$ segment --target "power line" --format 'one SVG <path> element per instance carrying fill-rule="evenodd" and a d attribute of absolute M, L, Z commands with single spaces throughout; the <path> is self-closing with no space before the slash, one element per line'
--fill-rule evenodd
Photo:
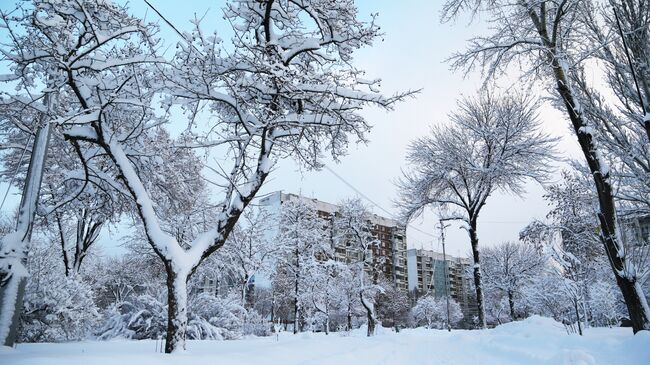
<path fill-rule="evenodd" d="M 341 176 L 338 174 L 328 166 L 324 163 L 324 168 L 331 172 L 333 175 L 363 198 L 379 209 L 387 214 L 391 219 L 397 220 L 391 212 L 384 208 L 364 194 Z M 433 238 L 437 238 L 435 236 L 416 227 L 412 226 L 410 228 Z"/>
<path fill-rule="evenodd" d="M 397 220 L 392 213 L 371 199 L 363 193 L 348 181 L 341 176 L 328 166 L 325 164 L 322 166 L 331 173 L 338 179 L 364 199 L 385 213 L 391 218 Z M 484 221 L 480 220 L 478 224 L 526 224 L 530 221 Z M 411 224 L 410 228 L 416 231 L 433 238 L 439 238 L 432 234 L 422 230 L 412 225 Z"/>

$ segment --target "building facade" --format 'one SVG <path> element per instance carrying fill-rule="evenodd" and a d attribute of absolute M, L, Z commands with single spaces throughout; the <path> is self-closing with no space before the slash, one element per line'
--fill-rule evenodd
<path fill-rule="evenodd" d="M 404 227 L 392 219 L 372 214 L 370 220 L 372 227 L 372 233 L 379 241 L 378 247 L 373 247 L 372 252 L 373 257 L 381 262 L 381 270 L 385 277 L 393 282 L 399 288 L 405 291 L 408 289 L 407 261 L 406 257 L 407 247 Z M 339 211 L 340 206 L 295 194 L 289 194 L 277 191 L 260 200 L 260 204 L 273 212 L 280 212 L 283 204 L 289 201 L 302 201 L 307 203 L 317 211 L 318 216 L 329 222 L 328 229 L 333 230 L 333 218 Z M 343 242 L 335 243 L 333 239 L 331 243 L 334 250 L 334 260 L 348 263 L 360 260 L 361 254 L 358 250 L 347 245 Z"/>
<path fill-rule="evenodd" d="M 471 265 L 471 260 L 447 255 L 443 258 L 443 254 L 431 250 L 417 249 L 408 249 L 407 254 L 408 288 L 413 297 L 432 295 L 437 299 L 444 298 L 447 294 L 460 305 L 466 320 L 473 318 L 477 311 L 475 299 L 471 292 L 470 278 L 467 273 Z"/>

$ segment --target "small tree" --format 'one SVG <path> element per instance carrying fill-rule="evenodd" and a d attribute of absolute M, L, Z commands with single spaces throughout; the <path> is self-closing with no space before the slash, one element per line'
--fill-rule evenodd
<path fill-rule="evenodd" d="M 372 224 L 370 220 L 370 213 L 368 209 L 359 198 L 355 198 L 343 201 L 339 204 L 341 208 L 334 218 L 334 228 L 336 245 L 344 245 L 350 248 L 356 258 L 351 264 L 351 270 L 357 284 L 357 290 L 361 303 L 366 311 L 367 321 L 367 336 L 373 336 L 378 322 L 375 311 L 375 302 L 377 295 L 384 290 L 379 284 L 379 268 L 382 263 L 378 257 L 373 254 L 380 242 L 372 232 Z"/>
<path fill-rule="evenodd" d="M 277 243 L 279 247 L 278 258 L 282 269 L 288 274 L 292 281 L 294 334 L 298 333 L 300 329 L 299 323 L 301 323 L 302 312 L 305 306 L 304 299 L 312 281 L 312 275 L 317 273 L 319 264 L 316 257 L 324 254 L 329 248 L 329 241 L 325 238 L 324 223 L 317 215 L 316 209 L 302 200 L 297 200 L 283 203 L 280 221 L 280 232 L 277 238 Z"/>
<path fill-rule="evenodd" d="M 382 320 L 382 324 L 394 327 L 396 331 L 399 331 L 400 327 L 404 327 L 406 323 L 408 313 L 410 309 L 410 301 L 406 291 L 398 287 L 395 283 L 390 280 L 382 280 L 380 285 L 384 288 L 384 292 L 379 295 L 377 309 L 378 315 Z"/>
<path fill-rule="evenodd" d="M 462 221 L 470 239 L 474 264 L 473 271 L 479 315 L 479 326 L 486 327 L 477 224 L 479 215 L 489 196 L 496 190 L 518 194 L 523 193 L 523 184 L 528 178 L 543 183 L 548 177 L 555 139 L 540 131 L 540 123 L 537 117 L 537 108 L 533 99 L 519 96 L 496 97 L 487 93 L 476 99 L 464 99 L 458 103 L 458 110 L 450 116 L 454 124 L 433 127 L 429 136 L 419 138 L 411 143 L 407 157 L 411 168 L 399 182 L 400 196 L 398 203 L 406 220 L 418 215 L 426 206 L 434 205 L 450 209 L 450 215 L 445 219 L 453 219 Z"/>
<path fill-rule="evenodd" d="M 539 275 L 542 269 L 544 269 L 546 260 L 544 256 L 539 254 L 532 246 L 511 242 L 506 242 L 497 246 L 486 248 L 483 252 L 483 266 L 485 277 L 486 288 L 489 290 L 494 289 L 502 292 L 507 296 L 511 320 L 517 320 L 517 314 L 515 308 L 515 299 L 521 295 L 521 291 L 526 287 L 535 276 Z"/>
<path fill-rule="evenodd" d="M 252 280 L 268 272 L 272 262 L 278 260 L 277 256 L 281 249 L 281 244 L 276 246 L 267 232 L 271 227 L 270 215 L 264 210 L 244 212 L 243 219 L 229 236 L 228 243 L 220 253 L 219 258 L 226 265 L 231 277 L 235 279 L 241 291 L 242 306 L 248 309 L 254 307 L 254 286 Z"/>
<path fill-rule="evenodd" d="M 418 325 L 426 324 L 426 327 L 430 329 L 435 328 L 442 329 L 446 327 L 447 321 L 447 315 L 446 300 L 436 300 L 430 294 L 419 299 L 416 304 L 411 310 L 411 314 Z M 457 324 L 464 318 L 459 304 L 454 300 L 450 298 L 449 305 L 449 323 L 451 327 Z"/>

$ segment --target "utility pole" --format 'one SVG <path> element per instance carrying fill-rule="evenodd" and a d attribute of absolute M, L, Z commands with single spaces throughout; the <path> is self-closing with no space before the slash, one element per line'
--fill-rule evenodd
<path fill-rule="evenodd" d="M 450 318 L 450 310 L 449 293 L 448 282 L 449 278 L 448 271 L 448 265 L 446 260 L 445 239 L 445 228 L 450 225 L 445 225 L 443 219 L 440 219 L 439 224 L 440 234 L 440 238 L 442 246 L 443 254 L 443 261 L 445 294 L 446 301 L 447 321 L 447 327 L 448 331 L 451 331 Z"/>
<path fill-rule="evenodd" d="M 15 231 L 4 236 L 0 241 L 0 345 L 13 346 L 17 338 L 19 318 L 21 312 L 26 282 L 27 272 L 25 265 L 27 258 L 27 251 L 31 237 L 45 164 L 50 135 L 51 125 L 43 117 L 36 133 L 24 186 L 22 198 L 19 206 L 17 223 Z"/>

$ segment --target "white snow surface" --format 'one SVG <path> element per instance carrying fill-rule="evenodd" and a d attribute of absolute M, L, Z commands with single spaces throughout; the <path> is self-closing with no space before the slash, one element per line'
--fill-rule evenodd
<path fill-rule="evenodd" d="M 408 329 L 395 333 L 383 327 L 375 337 L 367 338 L 363 327 L 346 336 L 339 333 L 307 333 L 295 335 L 287 332 L 280 333 L 276 341 L 276 336 L 227 341 L 188 341 L 187 351 L 168 355 L 155 352 L 157 341 L 149 340 L 140 341 L 120 340 L 101 342 L 89 341 L 73 343 L 19 344 L 15 349 L 0 347 L 0 363 L 8 365 L 56 364 L 75 365 L 93 365 L 136 364 L 140 365 L 171 364 L 207 365 L 212 364 L 280 364 L 284 365 L 301 364 L 319 365 L 324 364 L 344 365 L 349 364 L 484 364 L 528 364 L 586 365 L 601 364 L 647 364 L 650 357 L 650 332 L 644 331 L 634 336 L 630 328 L 592 328 L 586 330 L 585 336 L 568 335 L 561 324 L 548 318 L 532 317 L 521 322 L 509 323 L 490 330 L 454 330 L 450 333 L 444 330 Z"/>

